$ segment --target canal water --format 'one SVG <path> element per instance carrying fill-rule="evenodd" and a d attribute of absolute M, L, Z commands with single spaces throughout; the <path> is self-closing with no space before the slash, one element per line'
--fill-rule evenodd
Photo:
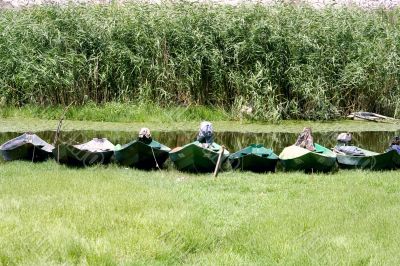
<path fill-rule="evenodd" d="M 250 133 L 228 132 L 215 132 L 215 141 L 220 144 L 223 144 L 230 152 L 234 152 L 243 148 L 251 144 L 263 144 L 265 147 L 273 149 L 275 153 L 279 154 L 284 147 L 294 144 L 298 134 L 288 133 Z M 137 134 L 133 132 L 99 131 L 72 131 L 70 132 L 62 132 L 60 139 L 64 143 L 77 144 L 86 142 L 96 137 L 100 138 L 105 137 L 115 144 L 124 144 L 136 139 Z M 362 132 L 353 133 L 353 144 L 362 148 L 378 152 L 385 152 L 392 137 L 400 134 L 400 132 L 377 131 L 371 132 L 366 131 Z M 152 138 L 172 148 L 184 145 L 195 140 L 197 132 L 179 131 L 173 132 L 152 132 Z M 332 148 L 336 143 L 336 138 L 339 132 L 325 132 L 323 133 L 313 133 L 314 142 L 322 145 L 328 148 Z M 49 143 L 53 143 L 55 131 L 46 131 L 44 132 L 36 132 L 37 135 Z M 21 133 L 12 132 L 8 133 L 0 133 L 0 144 L 5 142 L 20 135 Z"/>

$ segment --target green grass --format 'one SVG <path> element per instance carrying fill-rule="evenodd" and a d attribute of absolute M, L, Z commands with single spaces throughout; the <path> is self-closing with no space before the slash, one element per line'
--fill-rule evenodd
<path fill-rule="evenodd" d="M 299 173 L 280 173 L 265 175 L 227 172 L 214 179 L 209 175 L 189 175 L 170 170 L 161 172 L 144 172 L 112 166 L 83 169 L 69 169 L 52 162 L 37 164 L 14 162 L 0 165 L 0 264 L 8 265 L 79 264 L 107 265 L 120 264 L 174 264 L 178 263 L 216 265 L 248 264 L 337 265 L 395 265 L 400 262 L 398 222 L 400 218 L 400 172 L 387 172 L 377 173 L 357 171 L 341 171 L 335 174 L 323 175 L 307 175 Z"/>
<path fill-rule="evenodd" d="M 173 4 L 165 1 L 162 5 L 140 3 L 59 7 L 44 6 L 17 10 L 0 10 L 0 106 L 22 106 L 29 105 L 52 106 L 65 105 L 71 102 L 81 106 L 89 102 L 100 104 L 111 102 L 134 103 L 138 104 L 149 103 L 164 107 L 189 106 L 210 106 L 222 109 L 238 118 L 243 107 L 250 106 L 254 108 L 250 119 L 275 121 L 286 119 L 310 119 L 327 120 L 340 117 L 352 111 L 365 110 L 400 117 L 399 91 L 400 73 L 400 9 L 382 10 L 367 10 L 359 8 L 333 8 L 315 9 L 302 5 L 277 5 L 273 6 L 256 4 L 230 5 L 214 5 L 183 2 Z"/>
<path fill-rule="evenodd" d="M 279 132 L 294 133 L 300 133 L 304 127 L 312 127 L 313 132 L 338 132 L 385 131 L 400 131 L 400 124 L 379 123 L 348 120 L 343 120 L 326 122 L 304 121 L 282 121 L 279 123 L 263 123 L 232 121 L 217 121 L 211 120 L 215 131 L 223 132 L 240 132 L 263 133 Z M 202 118 L 196 121 L 187 121 L 169 122 L 165 121 L 161 122 L 157 121 L 138 122 L 134 120 L 128 123 L 100 122 L 65 120 L 61 129 L 65 131 L 80 130 L 115 131 L 138 132 L 140 128 L 147 127 L 155 131 L 197 131 Z M 59 120 L 48 120 L 31 118 L 15 117 L 10 118 L 0 118 L 0 132 L 36 132 L 41 131 L 56 130 Z"/>
<path fill-rule="evenodd" d="M 98 105 L 91 103 L 81 106 L 70 106 L 65 114 L 65 118 L 71 120 L 85 121 L 128 122 L 168 122 L 191 121 L 207 120 L 222 121 L 226 121 L 235 118 L 227 113 L 221 108 L 216 108 L 201 106 L 173 107 L 165 108 L 150 103 L 146 104 L 120 103 L 111 102 L 103 105 Z M 46 107 L 40 106 L 28 105 L 20 108 L 9 106 L 0 108 L 0 117 L 7 118 L 37 118 L 51 120 L 58 120 L 64 114 L 66 107 L 60 106 L 52 106 Z"/>

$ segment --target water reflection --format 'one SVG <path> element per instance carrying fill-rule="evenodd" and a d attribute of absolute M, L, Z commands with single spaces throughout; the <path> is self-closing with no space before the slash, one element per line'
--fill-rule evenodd
<path fill-rule="evenodd" d="M 289 133 L 250 133 L 228 132 L 215 132 L 215 141 L 225 145 L 229 151 L 233 152 L 245 147 L 253 143 L 258 143 L 273 149 L 278 155 L 283 148 L 292 144 L 296 141 L 297 134 Z M 96 137 L 107 137 L 113 144 L 124 144 L 129 142 L 137 137 L 136 133 L 132 132 L 98 131 L 74 131 L 72 132 L 63 132 L 60 138 L 61 141 L 73 144 L 86 142 Z M 399 134 L 399 132 L 390 132 L 382 131 L 380 132 L 361 132 L 353 133 L 353 144 L 364 148 L 378 152 L 383 152 L 388 146 L 390 139 L 394 136 Z M 153 138 L 158 141 L 172 148 L 183 145 L 192 141 L 195 139 L 197 132 L 179 131 L 174 132 L 152 132 Z M 336 142 L 336 137 L 339 132 L 326 132 L 322 133 L 313 133 L 314 141 L 329 148 L 333 147 Z M 49 143 L 53 143 L 55 132 L 53 131 L 35 133 Z M 0 143 L 3 143 L 21 134 L 22 133 L 0 133 Z"/>

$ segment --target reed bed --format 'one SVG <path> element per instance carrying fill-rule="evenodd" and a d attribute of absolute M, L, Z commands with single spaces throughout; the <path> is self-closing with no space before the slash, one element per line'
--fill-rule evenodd
<path fill-rule="evenodd" d="M 0 106 L 15 106 L 36 105 L 44 107 L 65 105 L 73 102 L 77 105 L 84 105 L 89 102 L 100 106 L 110 102 L 128 103 L 133 105 L 154 104 L 160 107 L 193 106 L 209 106 L 222 109 L 236 117 L 242 116 L 244 110 L 253 109 L 243 115 L 257 120 L 306 119 L 332 119 L 356 110 L 366 110 L 396 117 L 400 117 L 400 21 L 400 9 L 384 10 L 368 10 L 356 8 L 328 8 L 319 10 L 304 6 L 283 5 L 267 6 L 254 4 L 233 6 L 228 5 L 181 3 L 147 4 L 71 6 L 65 7 L 37 7 L 18 10 L 0 10 Z"/>

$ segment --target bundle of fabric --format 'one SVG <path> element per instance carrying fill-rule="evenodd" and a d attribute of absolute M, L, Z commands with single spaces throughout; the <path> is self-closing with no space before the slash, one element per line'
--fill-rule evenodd
<path fill-rule="evenodd" d="M 105 138 L 95 138 L 90 141 L 86 143 L 77 145 L 74 145 L 74 147 L 80 150 L 85 150 L 91 152 L 97 152 L 114 151 L 115 147 L 112 143 Z"/>
<path fill-rule="evenodd" d="M 213 132 L 213 128 L 211 123 L 207 121 L 203 121 L 202 123 L 201 121 L 199 132 L 196 140 L 201 143 L 204 144 L 210 145 L 211 144 L 214 142 Z"/>
<path fill-rule="evenodd" d="M 297 146 L 313 151 L 315 150 L 312 134 L 311 128 L 306 127 L 305 129 L 304 127 L 302 134 L 301 132 L 295 144 Z"/>
<path fill-rule="evenodd" d="M 334 149 L 335 152 L 345 154 L 343 155 L 356 156 L 365 156 L 365 153 L 359 148 L 355 146 L 349 145 L 352 140 L 352 136 L 351 133 L 342 133 L 338 135 L 337 139 L 338 143 Z"/>
<path fill-rule="evenodd" d="M 398 152 L 400 155 L 400 137 L 398 136 L 397 136 L 395 137 L 391 140 L 388 150 L 387 148 L 387 152 L 388 151 L 394 150 Z"/>
<path fill-rule="evenodd" d="M 138 141 L 140 141 L 146 144 L 150 144 L 152 141 L 151 133 L 149 128 L 141 128 L 139 132 L 138 139 Z"/>
<path fill-rule="evenodd" d="M 342 153 L 346 154 L 344 155 L 357 156 L 365 156 L 365 154 L 362 150 L 355 146 L 336 146 L 335 149 L 335 151 Z"/>

